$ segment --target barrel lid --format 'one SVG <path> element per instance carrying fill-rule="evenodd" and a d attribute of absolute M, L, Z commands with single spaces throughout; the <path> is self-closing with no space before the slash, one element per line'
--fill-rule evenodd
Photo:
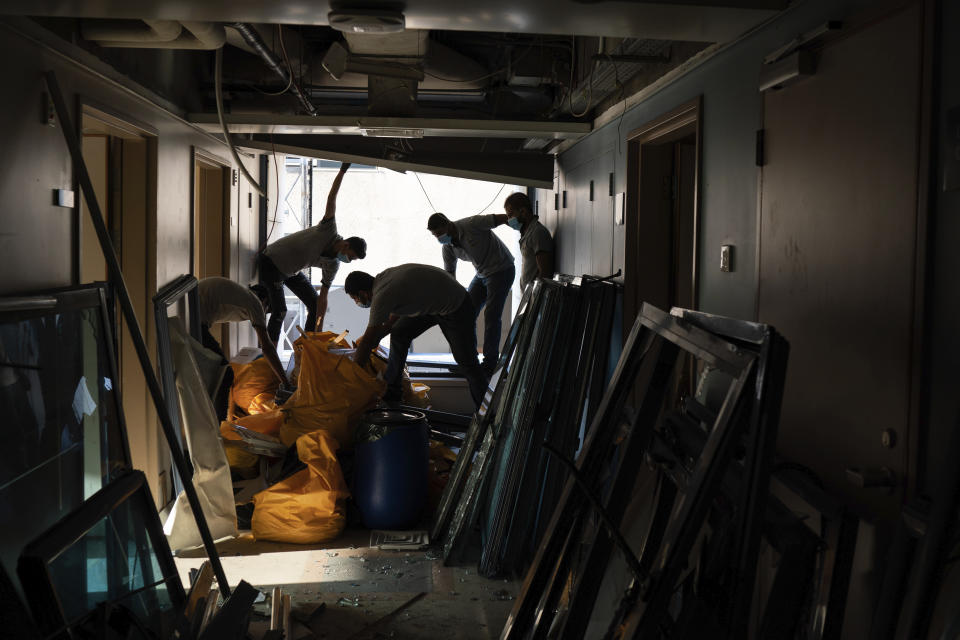
<path fill-rule="evenodd" d="M 362 421 L 369 424 L 398 425 L 407 424 L 411 424 L 423 421 L 427 417 L 422 412 L 406 409 L 376 409 L 367 412 L 363 416 Z"/>

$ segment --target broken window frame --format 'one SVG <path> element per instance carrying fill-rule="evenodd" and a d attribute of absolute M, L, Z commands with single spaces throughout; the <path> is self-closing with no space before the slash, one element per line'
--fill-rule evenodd
<path fill-rule="evenodd" d="M 134 470 L 128 470 L 94 495 L 81 506 L 60 520 L 26 546 L 21 554 L 17 570 L 35 620 L 45 637 L 62 634 L 85 619 L 68 620 L 49 566 L 67 550 L 80 542 L 85 535 L 120 507 L 128 505 L 133 508 L 143 529 L 136 533 L 146 534 L 153 551 L 153 558 L 141 559 L 140 568 L 152 568 L 154 559 L 160 571 L 161 579 L 145 585 L 142 589 L 161 584 L 166 586 L 175 617 L 181 615 L 186 606 L 186 595 L 171 551 L 168 545 L 144 473 Z M 135 594 L 140 589 L 122 594 L 121 599 Z"/>
<path fill-rule="evenodd" d="M 594 491 L 605 490 L 605 515 L 618 525 L 622 518 L 637 470 L 636 463 L 650 447 L 655 427 L 660 424 L 671 378 L 683 352 L 692 353 L 708 364 L 734 375 L 686 488 L 688 497 L 676 504 L 667 496 L 669 507 L 651 522 L 639 563 L 643 575 L 636 576 L 610 629 L 623 620 L 629 624 L 617 630 L 625 637 L 659 632 L 682 570 L 733 457 L 734 445 L 742 435 L 749 438 L 744 475 L 757 483 L 742 492 L 735 556 L 739 565 L 738 580 L 729 600 L 734 609 L 730 628 L 737 628 L 746 621 L 740 603 L 749 604 L 754 581 L 756 545 L 747 544 L 758 536 L 759 518 L 755 512 L 766 504 L 769 450 L 775 437 L 786 357 L 786 342 L 763 324 L 730 325 L 741 329 L 740 341 L 724 340 L 697 327 L 694 314 L 682 321 L 646 304 L 637 319 L 577 464 L 580 478 L 596 485 Z M 591 533 L 584 525 L 590 512 L 581 489 L 569 480 L 550 526 L 553 534 L 539 550 L 502 635 L 503 639 L 542 634 L 555 625 L 563 625 L 563 635 L 574 634 L 586 625 L 609 560 L 612 542 L 594 530 L 593 544 L 586 544 L 590 558 L 574 567 L 573 555 L 579 546 L 578 532 Z M 749 348 L 749 339 L 766 331 L 773 348 Z M 561 598 L 569 598 L 566 618 L 555 619 Z M 758 350 L 771 358 L 770 373 L 758 365 Z M 623 461 L 608 472 L 614 474 L 603 482 L 611 458 Z M 633 608 L 642 591 L 645 606 L 641 612 Z M 575 578 L 573 591 L 567 591 L 567 577 Z M 674 314 L 683 318 L 683 310 L 674 310 Z M 698 318 L 709 326 L 708 317 Z"/>
<path fill-rule="evenodd" d="M 186 298 L 189 333 L 196 340 L 200 340 L 200 325 L 198 295 L 198 280 L 192 275 L 183 275 L 161 288 L 153 298 L 156 334 L 158 364 L 164 400 L 181 450 L 186 452 L 187 448 L 180 419 L 180 410 L 176 386 L 169 323 L 168 309 Z M 183 490 L 183 483 L 178 473 L 172 473 L 175 496 Z M 192 477 L 194 472 L 190 456 L 186 455 L 184 459 L 188 473 Z"/>

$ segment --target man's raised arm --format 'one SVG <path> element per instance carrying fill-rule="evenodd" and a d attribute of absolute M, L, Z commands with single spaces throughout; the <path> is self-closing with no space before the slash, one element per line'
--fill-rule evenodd
<path fill-rule="evenodd" d="M 340 169 L 331 186 L 328 196 L 325 213 L 323 221 L 335 217 L 337 196 L 344 176 L 351 163 L 342 163 Z"/>

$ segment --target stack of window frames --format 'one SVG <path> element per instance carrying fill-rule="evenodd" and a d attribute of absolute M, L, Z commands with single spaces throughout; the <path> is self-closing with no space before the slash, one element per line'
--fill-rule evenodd
<path fill-rule="evenodd" d="M 456 498 L 457 507 L 449 517 L 442 501 L 433 533 L 444 541 L 447 560 L 465 545 L 472 523 L 481 522 L 482 548 L 479 571 L 488 577 L 522 571 L 537 546 L 559 496 L 559 488 L 566 473 L 541 445 L 545 440 L 571 458 L 578 448 L 582 423 L 590 417 L 605 384 L 611 332 L 616 304 L 616 285 L 586 277 L 575 282 L 537 281 L 527 292 L 491 384 L 492 396 L 469 433 L 444 498 Z M 472 454 L 479 439 L 483 439 L 475 459 Z M 465 467 L 472 459 L 473 463 L 467 476 Z"/>
<path fill-rule="evenodd" d="M 612 569 L 625 565 L 632 579 L 619 604 L 597 632 L 618 638 L 746 637 L 761 529 L 787 356 L 787 344 L 771 327 L 675 309 L 673 317 L 649 305 L 643 305 L 575 466 L 566 460 L 572 472 L 501 638 L 547 637 L 584 638 L 598 603 L 598 593 Z M 635 497 L 638 479 L 649 469 L 656 477 L 656 493 L 642 539 L 631 545 L 623 535 L 628 509 Z M 688 373 L 692 361 L 696 372 L 719 371 L 719 402 L 706 404 L 699 395 L 679 393 L 678 377 Z M 708 547 L 710 562 L 700 561 Z"/>

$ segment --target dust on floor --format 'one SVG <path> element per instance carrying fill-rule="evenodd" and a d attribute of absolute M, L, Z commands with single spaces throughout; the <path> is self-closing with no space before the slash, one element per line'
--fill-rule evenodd
<path fill-rule="evenodd" d="M 242 578 L 266 594 L 266 600 L 255 605 L 250 629 L 252 638 L 259 638 L 268 626 L 271 588 L 278 586 L 291 596 L 293 616 L 291 640 L 332 639 L 369 640 L 383 638 L 402 640 L 440 638 L 447 640 L 474 640 L 498 638 L 521 586 L 518 580 L 488 579 L 476 574 L 475 565 L 445 568 L 436 551 L 388 551 L 369 546 L 369 530 L 354 529 L 322 547 L 256 541 L 249 533 L 217 545 L 227 579 L 235 586 Z M 201 566 L 206 555 L 200 550 L 177 553 L 176 563 L 185 585 L 189 583 L 189 570 Z"/>

